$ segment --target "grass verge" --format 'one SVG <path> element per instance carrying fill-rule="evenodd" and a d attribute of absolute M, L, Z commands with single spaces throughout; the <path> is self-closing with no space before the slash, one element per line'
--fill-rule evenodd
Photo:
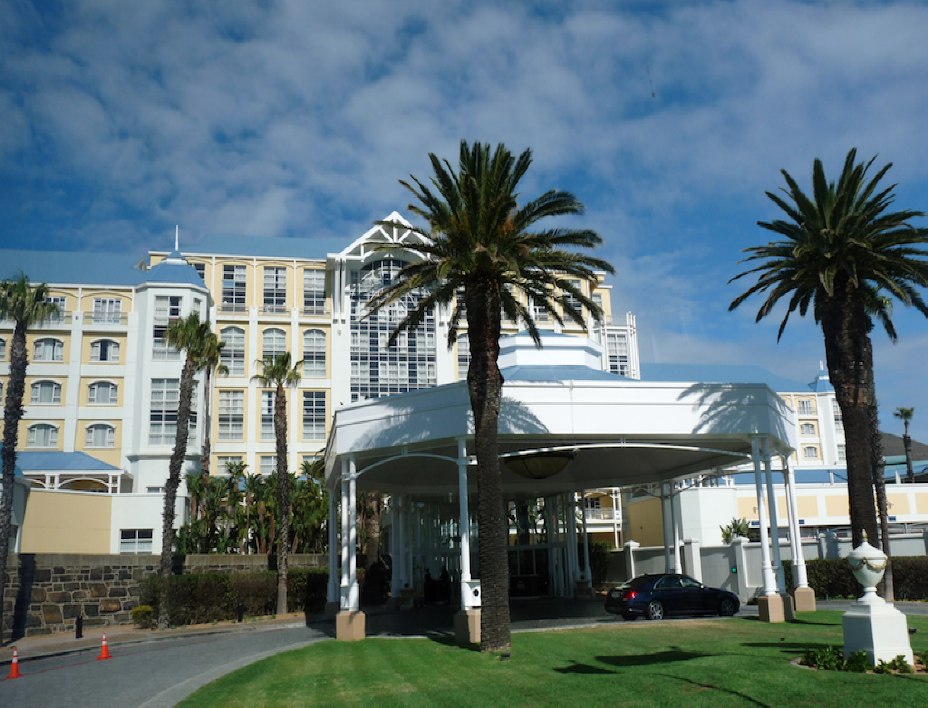
<path fill-rule="evenodd" d="M 867 675 L 805 670 L 788 663 L 808 649 L 842 644 L 841 612 L 823 611 L 802 615 L 799 623 L 769 625 L 750 618 L 652 623 L 624 623 L 592 629 L 515 634 L 510 660 L 434 641 L 419 639 L 369 639 L 358 643 L 324 642 L 267 659 L 233 673 L 195 692 L 181 706 L 276 706 L 352 704 L 394 705 L 489 706 L 583 705 L 588 706 L 744 706 L 928 706 L 928 679 L 924 676 Z M 916 653 L 928 649 L 928 617 L 909 617 L 909 626 L 919 629 L 911 642 Z"/>

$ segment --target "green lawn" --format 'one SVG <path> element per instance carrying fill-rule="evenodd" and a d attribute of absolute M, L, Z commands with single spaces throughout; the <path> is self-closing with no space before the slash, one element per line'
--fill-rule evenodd
<path fill-rule="evenodd" d="M 640 621 L 592 629 L 515 634 L 510 660 L 425 639 L 370 639 L 356 643 L 328 641 L 270 658 L 229 675 L 193 694 L 183 706 L 317 705 L 322 704 L 508 706 L 567 705 L 590 706 L 689 705 L 700 706 L 928 706 L 928 678 L 920 676 L 866 675 L 806 670 L 788 664 L 807 648 L 842 644 L 841 612 L 822 611 L 803 615 L 800 623 L 771 625 L 745 618 L 656 623 Z M 928 649 L 928 617 L 909 617 L 909 626 L 919 628 L 911 643 L 916 653 Z"/>

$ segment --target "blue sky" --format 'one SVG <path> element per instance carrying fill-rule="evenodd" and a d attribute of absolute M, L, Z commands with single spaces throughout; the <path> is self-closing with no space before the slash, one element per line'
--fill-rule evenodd
<path fill-rule="evenodd" d="M 393 209 L 405 213 L 409 198 L 396 180 L 429 174 L 428 152 L 455 159 L 461 138 L 533 148 L 535 161 L 523 185 L 527 197 L 551 188 L 572 190 L 589 208 L 577 223 L 597 229 L 606 241 L 599 254 L 615 265 L 613 308 L 637 314 L 643 361 L 759 364 L 784 377 L 811 382 L 824 355 L 820 332 L 811 321 L 795 320 L 777 345 L 778 318 L 754 325 L 757 301 L 729 314 L 741 249 L 770 240 L 755 222 L 778 217 L 764 191 L 780 188 L 784 168 L 807 186 L 815 156 L 836 176 L 849 148 L 892 164 L 898 207 L 928 210 L 928 45 L 924 41 L 928 9 L 923 3 L 744 1 L 718 2 L 457 2 L 353 0 L 350 4 L 296 0 L 224 3 L 8 0 L 0 17 L 0 247 L 139 253 L 171 245 L 175 223 L 189 245 L 210 232 L 352 240 Z M 895 313 L 901 341 L 894 346 L 875 332 L 878 391 L 886 430 L 902 431 L 890 412 L 897 406 L 916 406 L 913 436 L 928 441 L 927 322 L 899 305 Z"/>

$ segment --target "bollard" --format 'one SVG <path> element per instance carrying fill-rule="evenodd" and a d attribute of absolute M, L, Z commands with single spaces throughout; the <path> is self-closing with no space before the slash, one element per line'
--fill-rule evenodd
<path fill-rule="evenodd" d="M 76 630 L 75 639 L 83 639 L 83 616 L 82 614 L 77 617 L 76 623 Z"/>
<path fill-rule="evenodd" d="M 239 623 L 243 622 L 245 608 L 244 604 L 240 602 L 237 607 L 237 620 Z"/>

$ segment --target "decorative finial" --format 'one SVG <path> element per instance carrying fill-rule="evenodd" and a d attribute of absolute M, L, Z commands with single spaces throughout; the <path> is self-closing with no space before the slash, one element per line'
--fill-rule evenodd
<path fill-rule="evenodd" d="M 175 236 L 175 246 L 174 251 L 179 251 L 178 239 L 179 235 L 179 226 L 176 225 Z"/>
<path fill-rule="evenodd" d="M 863 543 L 868 543 L 868 537 L 867 532 L 868 531 L 864 530 L 862 532 Z"/>

